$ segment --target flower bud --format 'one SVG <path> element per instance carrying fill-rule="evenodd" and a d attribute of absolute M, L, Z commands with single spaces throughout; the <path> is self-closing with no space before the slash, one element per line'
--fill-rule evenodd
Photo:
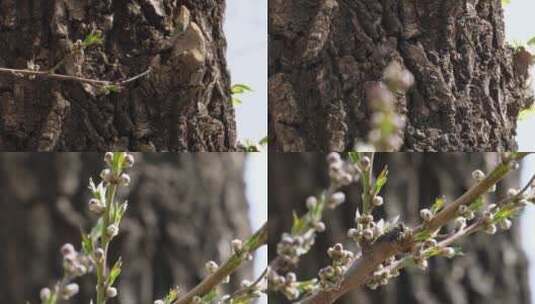
<path fill-rule="evenodd" d="M 341 204 L 345 201 L 345 194 L 342 192 L 336 192 L 332 194 L 329 200 L 329 204 L 331 208 L 333 208 Z"/>
<path fill-rule="evenodd" d="M 382 205 L 383 203 L 383 198 L 380 196 L 375 196 L 372 200 L 372 204 L 377 207 Z"/>
<path fill-rule="evenodd" d="M 165 302 L 163 300 L 159 299 L 157 300 L 156 300 L 152 303 L 155 304 L 165 304 Z"/>
<path fill-rule="evenodd" d="M 242 240 L 238 239 L 234 239 L 233 241 L 232 239 L 231 246 L 232 251 L 235 255 L 235 253 L 239 253 L 243 248 L 243 244 Z"/>
<path fill-rule="evenodd" d="M 105 161 L 107 165 L 111 167 L 112 165 L 113 157 L 113 153 L 111 152 L 106 152 L 104 157 L 104 161 Z"/>
<path fill-rule="evenodd" d="M 63 299 L 67 300 L 68 299 L 75 295 L 79 292 L 79 285 L 76 283 L 71 283 L 67 285 L 66 285 L 63 291 L 62 295 Z"/>
<path fill-rule="evenodd" d="M 429 222 L 433 218 L 433 214 L 432 213 L 429 209 L 425 208 L 420 210 L 420 216 L 425 222 Z"/>
<path fill-rule="evenodd" d="M 118 293 L 116 288 L 112 287 L 108 287 L 106 291 L 106 295 L 108 298 L 112 298 L 116 297 Z"/>
<path fill-rule="evenodd" d="M 369 157 L 365 156 L 361 158 L 360 162 L 360 166 L 363 171 L 367 171 L 369 170 L 371 165 L 371 161 Z"/>
<path fill-rule="evenodd" d="M 47 302 L 51 295 L 51 290 L 48 288 L 42 288 L 40 292 L 40 298 L 42 302 Z"/>
<path fill-rule="evenodd" d="M 496 233 L 497 232 L 497 228 L 495 224 L 491 224 L 487 226 L 486 225 L 485 232 L 488 234 L 492 235 Z"/>
<path fill-rule="evenodd" d="M 308 209 L 314 209 L 316 207 L 317 203 L 317 198 L 313 196 L 311 196 L 306 199 L 306 205 Z"/>
<path fill-rule="evenodd" d="M 500 228 L 503 230 L 509 230 L 511 228 L 512 224 L 512 223 L 509 219 L 505 219 L 503 220 L 498 224 L 500 224 Z"/>
<path fill-rule="evenodd" d="M 76 252 L 72 244 L 68 243 L 67 243 L 63 245 L 61 249 L 61 254 L 65 257 L 69 256 L 73 256 L 75 253 Z"/>
<path fill-rule="evenodd" d="M 131 168 L 134 164 L 134 156 L 132 154 L 128 153 L 127 155 L 126 153 L 125 160 L 125 165 L 127 168 Z"/>
<path fill-rule="evenodd" d="M 318 222 L 314 223 L 314 229 L 318 232 L 324 232 L 326 228 L 325 223 L 324 223 L 320 221 L 321 222 Z"/>
<path fill-rule="evenodd" d="M 327 158 L 327 162 L 330 164 L 335 163 L 341 161 L 341 158 L 339 153 L 335 152 L 332 152 L 328 154 Z"/>
<path fill-rule="evenodd" d="M 116 236 L 118 234 L 119 230 L 118 226 L 115 224 L 110 224 L 106 229 L 107 235 L 112 238 Z"/>
<path fill-rule="evenodd" d="M 108 183 L 110 182 L 112 178 L 112 174 L 111 170 L 106 168 L 101 171 L 100 176 L 103 181 Z"/>
<path fill-rule="evenodd" d="M 95 258 L 98 260 L 102 260 L 100 259 L 104 258 L 104 254 L 105 254 L 103 249 L 101 248 L 97 248 L 95 251 Z"/>
<path fill-rule="evenodd" d="M 94 213 L 98 215 L 102 214 L 105 209 L 104 203 L 103 205 L 101 202 L 101 201 L 95 198 L 92 198 L 89 202 L 89 210 Z"/>
<path fill-rule="evenodd" d="M 217 263 L 213 261 L 209 261 L 205 264 L 205 268 L 208 273 L 211 274 L 215 272 L 216 272 L 219 267 Z"/>
<path fill-rule="evenodd" d="M 120 184 L 124 186 L 128 186 L 129 185 L 131 180 L 129 175 L 125 173 L 122 173 L 120 177 Z"/>
<path fill-rule="evenodd" d="M 454 255 L 455 257 L 455 249 L 451 247 L 446 247 L 444 248 L 443 248 L 441 253 L 443 254 L 441 255 L 447 256 L 445 257 L 452 258 Z"/>
<path fill-rule="evenodd" d="M 478 182 L 482 181 L 485 177 L 485 175 L 482 171 L 478 169 L 478 170 L 473 171 L 472 174 L 473 179 Z"/>

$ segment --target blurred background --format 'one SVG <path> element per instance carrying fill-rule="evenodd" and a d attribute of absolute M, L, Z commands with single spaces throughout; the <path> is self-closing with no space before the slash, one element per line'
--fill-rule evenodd
<path fill-rule="evenodd" d="M 529 206 L 510 231 L 501 231 L 491 237 L 482 233 L 471 236 L 459 243 L 463 250 L 464 256 L 448 259 L 439 257 L 430 259 L 429 270 L 425 272 L 412 268 L 405 269 L 399 278 L 394 279 L 386 286 L 374 291 L 367 289 L 353 291 L 336 303 L 345 304 L 353 303 L 402 304 L 408 303 L 499 304 L 505 303 L 524 304 L 531 303 L 530 282 L 528 275 L 528 259 L 535 251 L 531 234 L 533 230 L 531 223 L 529 230 L 522 230 L 521 226 L 533 221 L 533 207 Z M 419 221 L 418 210 L 430 206 L 437 196 L 446 195 L 446 201 L 454 200 L 474 183 L 470 173 L 477 168 L 489 173 L 498 160 L 498 153 L 378 153 L 376 157 L 375 171 L 381 170 L 384 165 L 389 166 L 390 176 L 383 192 L 385 203 L 374 215 L 390 219 L 399 214 L 406 224 L 413 225 Z M 270 153 L 268 168 L 269 198 L 268 212 L 270 225 L 269 260 L 273 258 L 281 233 L 290 229 L 292 210 L 302 215 L 306 208 L 304 203 L 307 196 L 320 193 L 327 185 L 328 179 L 326 172 L 325 154 L 309 153 Z M 347 228 L 352 227 L 356 205 L 361 199 L 358 184 L 343 188 L 349 200 L 334 212 L 328 212 L 324 220 L 328 230 L 320 235 L 313 250 L 301 260 L 298 277 L 303 280 L 315 277 L 319 269 L 329 263 L 326 252 L 328 247 L 339 241 L 353 249 L 353 244 L 346 237 Z M 498 185 L 497 193 L 488 196 L 490 200 L 504 196 L 509 187 L 519 187 L 522 180 L 535 173 L 533 162 L 534 156 L 528 156 L 528 162 L 522 163 L 521 170 L 515 172 Z M 284 298 L 270 296 L 270 303 L 287 303 Z"/>
<path fill-rule="evenodd" d="M 121 224 L 119 237 L 112 242 L 111 255 L 113 261 L 120 255 L 123 259 L 123 270 L 118 283 L 119 297 L 109 303 L 152 303 L 154 299 L 163 297 L 169 290 L 177 285 L 187 291 L 205 277 L 204 266 L 209 259 L 220 263 L 230 256 L 230 240 L 237 238 L 245 239 L 266 220 L 266 158 L 265 154 L 225 153 L 203 153 L 191 154 L 153 153 L 143 154 L 137 153 L 135 167 L 128 170 L 132 177 L 132 184 L 120 193 L 119 199 L 128 199 L 129 205 L 126 217 Z M 100 153 L 0 153 L 0 224 L 0 303 L 39 303 L 39 289 L 53 284 L 61 275 L 61 258 L 59 250 L 63 244 L 69 242 L 80 248 L 80 228 L 89 230 L 96 218 L 86 209 L 89 198 L 88 182 L 90 175 L 97 181 L 104 164 Z M 255 258 L 255 263 L 248 263 L 232 277 L 228 290 L 235 290 L 243 279 L 251 280 L 255 278 L 254 267 L 266 266 L 266 250 Z M 82 291 L 70 303 L 87 303 L 94 294 L 95 282 L 94 275 L 88 275 L 78 281 Z"/>
<path fill-rule="evenodd" d="M 225 30 L 228 46 L 227 59 L 233 84 L 246 84 L 252 88 L 253 92 L 238 96 L 243 103 L 236 107 L 238 138 L 242 142 L 249 140 L 256 143 L 267 135 L 267 30 L 267 0 L 229 0 L 227 4 Z"/>

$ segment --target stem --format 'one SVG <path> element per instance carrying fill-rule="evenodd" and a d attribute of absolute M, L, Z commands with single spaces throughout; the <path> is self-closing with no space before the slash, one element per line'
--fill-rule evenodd
<path fill-rule="evenodd" d="M 209 292 L 223 281 L 239 267 L 246 259 L 247 255 L 253 252 L 258 248 L 265 244 L 266 244 L 268 235 L 267 223 L 264 223 L 262 227 L 253 234 L 246 243 L 243 250 L 234 254 L 222 265 L 213 273 L 208 276 L 199 284 L 185 295 L 173 303 L 176 304 L 189 304 L 196 296 L 201 297 Z"/>
<path fill-rule="evenodd" d="M 48 79 L 53 79 L 63 81 L 74 81 L 83 83 L 87 83 L 95 85 L 107 86 L 111 85 L 122 86 L 127 84 L 140 78 L 145 76 L 151 72 L 151 68 L 149 68 L 145 71 L 137 75 L 122 81 L 112 81 L 91 79 L 80 77 L 67 75 L 57 74 L 47 71 L 36 71 L 24 69 L 19 69 L 1 68 L 0 66 L 0 73 L 4 73 L 13 75 L 20 74 L 30 76 L 36 76 L 37 78 Z"/>

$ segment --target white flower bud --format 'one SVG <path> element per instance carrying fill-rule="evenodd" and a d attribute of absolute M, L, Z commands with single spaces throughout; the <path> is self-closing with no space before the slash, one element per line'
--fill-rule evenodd
<path fill-rule="evenodd" d="M 215 272 L 216 272 L 219 267 L 217 263 L 213 261 L 209 261 L 205 264 L 205 268 L 208 273 L 211 274 Z"/>
<path fill-rule="evenodd" d="M 482 171 L 478 169 L 478 170 L 473 171 L 472 174 L 473 179 L 478 182 L 482 181 L 485 177 L 485 175 Z"/>
<path fill-rule="evenodd" d="M 152 303 L 155 304 L 165 304 L 165 302 L 163 300 L 159 299 L 157 300 L 156 300 Z"/>
<path fill-rule="evenodd" d="M 326 228 L 325 223 L 324 223 L 320 221 L 320 222 L 315 223 L 314 225 L 314 229 L 318 232 L 324 232 Z"/>
<path fill-rule="evenodd" d="M 231 248 L 233 253 L 237 253 L 241 251 L 243 248 L 243 244 L 242 240 L 238 239 L 233 239 L 231 243 Z"/>
<path fill-rule="evenodd" d="M 360 166 L 363 171 L 367 171 L 369 170 L 371 165 L 371 161 L 369 157 L 365 156 L 361 158 L 360 162 Z"/>
<path fill-rule="evenodd" d="M 40 297 L 41 301 L 45 302 L 50 298 L 51 294 L 51 290 L 48 288 L 42 288 L 40 292 Z"/>
<path fill-rule="evenodd" d="M 317 198 L 313 196 L 311 196 L 306 199 L 306 205 L 308 209 L 312 209 L 316 207 L 317 203 Z"/>
<path fill-rule="evenodd" d="M 466 218 L 462 217 L 457 217 L 455 221 L 455 227 L 458 229 L 463 229 L 466 225 Z"/>
<path fill-rule="evenodd" d="M 134 157 L 133 155 L 128 153 L 127 155 L 126 153 L 125 160 L 125 166 L 128 168 L 132 167 L 134 164 Z"/>
<path fill-rule="evenodd" d="M 297 281 L 296 274 L 293 272 L 288 272 L 286 275 L 286 282 L 290 284 Z"/>
<path fill-rule="evenodd" d="M 485 228 L 485 232 L 488 234 L 492 235 L 496 233 L 497 232 L 497 228 L 496 225 L 492 224 L 490 225 L 489 225 Z"/>
<path fill-rule="evenodd" d="M 76 283 L 71 283 L 67 285 L 66 285 L 63 291 L 62 295 L 63 299 L 67 300 L 68 299 L 75 295 L 79 292 L 79 285 Z"/>
<path fill-rule="evenodd" d="M 65 257 L 69 256 L 73 256 L 76 252 L 72 244 L 68 243 L 67 243 L 63 245 L 61 249 L 61 254 Z"/>
<path fill-rule="evenodd" d="M 327 162 L 330 164 L 335 163 L 341 161 L 341 158 L 339 153 L 335 152 L 332 152 L 328 154 L 327 158 Z"/>
<path fill-rule="evenodd" d="M 441 255 L 447 256 L 445 257 L 452 258 L 454 255 L 455 257 L 455 252 L 454 248 L 450 247 L 445 247 L 446 248 L 443 248 L 441 253 L 443 254 Z"/>
<path fill-rule="evenodd" d="M 194 296 L 192 299 L 192 303 L 195 304 L 201 304 L 202 302 L 202 298 L 198 296 Z"/>
<path fill-rule="evenodd" d="M 335 207 L 341 204 L 345 201 L 345 194 L 342 192 L 336 192 L 332 194 L 330 198 L 330 203 L 331 207 Z"/>
<path fill-rule="evenodd" d="M 371 229 L 365 229 L 363 232 L 363 236 L 367 241 L 371 241 L 373 238 L 373 230 Z"/>
<path fill-rule="evenodd" d="M 518 194 L 518 190 L 513 188 L 510 188 L 509 190 L 508 188 L 507 195 L 510 197 L 514 196 Z"/>
<path fill-rule="evenodd" d="M 512 222 L 508 219 L 503 219 L 505 220 L 500 221 L 500 228 L 503 230 L 509 230 L 511 228 L 512 224 Z"/>
<path fill-rule="evenodd" d="M 420 210 L 420 217 L 426 222 L 428 222 L 432 220 L 433 216 L 432 211 L 426 208 Z"/>
<path fill-rule="evenodd" d="M 100 176 L 103 181 L 108 183 L 110 182 L 112 178 L 112 174 L 111 170 L 106 168 L 101 171 Z"/>
<path fill-rule="evenodd" d="M 243 288 L 248 288 L 251 284 L 252 283 L 248 280 L 242 280 L 240 283 L 240 287 Z"/>
<path fill-rule="evenodd" d="M 118 293 L 116 288 L 112 287 L 108 287 L 106 291 L 106 295 L 108 298 L 112 298 L 116 297 Z"/>
<path fill-rule="evenodd" d="M 89 210 L 94 213 L 98 215 L 102 214 L 105 209 L 104 203 L 103 205 L 101 202 L 101 201 L 95 198 L 92 198 L 89 202 Z"/>
<path fill-rule="evenodd" d="M 118 234 L 119 230 L 119 227 L 115 224 L 110 224 L 106 229 L 106 231 L 108 236 L 113 238 L 114 237 Z"/>
<path fill-rule="evenodd" d="M 108 166 L 112 166 L 113 157 L 113 153 L 111 152 L 106 152 L 104 158 L 104 160 Z"/>
<path fill-rule="evenodd" d="M 128 186 L 129 185 L 131 180 L 129 175 L 125 173 L 122 173 L 120 177 L 120 184 L 124 186 Z"/>
<path fill-rule="evenodd" d="M 95 257 L 97 260 L 101 260 L 104 256 L 104 254 L 105 254 L 103 249 L 101 248 L 97 248 L 95 251 Z"/>
<path fill-rule="evenodd" d="M 383 199 L 382 197 L 377 195 L 378 196 L 375 196 L 372 200 L 372 204 L 377 207 L 383 205 Z"/>

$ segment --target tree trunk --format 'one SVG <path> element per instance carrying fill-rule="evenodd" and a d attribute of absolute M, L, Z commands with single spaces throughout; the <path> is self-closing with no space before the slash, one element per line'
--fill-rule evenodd
<path fill-rule="evenodd" d="M 527 260 L 521 248 L 518 220 L 511 230 L 507 232 L 501 231 L 491 237 L 482 233 L 471 236 L 459 243 L 464 254 L 450 260 L 442 257 L 431 258 L 429 268 L 426 272 L 409 267 L 402 271 L 400 277 L 390 281 L 388 285 L 373 291 L 367 289 L 355 290 L 336 303 L 365 303 L 399 304 L 409 303 L 496 304 L 503 303 L 530 304 Z M 376 216 L 385 216 L 388 220 L 400 214 L 400 220 L 412 226 L 417 224 L 419 209 L 430 206 L 436 197 L 446 195 L 447 202 L 455 199 L 473 183 L 471 172 L 478 168 L 487 171 L 496 163 L 496 154 L 444 154 L 398 153 L 394 154 L 376 154 L 376 172 L 386 164 L 391 172 L 384 190 L 385 207 L 377 210 Z M 328 181 L 324 154 L 301 153 L 292 155 L 276 154 L 270 156 L 269 169 L 270 201 L 269 210 L 270 230 L 270 260 L 272 259 L 282 232 L 290 229 L 292 208 L 300 214 L 305 210 L 304 202 L 307 196 L 320 192 Z M 353 245 L 346 236 L 346 230 L 353 226 L 355 207 L 361 202 L 357 185 L 345 188 L 349 200 L 336 211 L 326 216 L 327 231 L 321 234 L 311 252 L 302 259 L 297 277 L 303 280 L 317 276 L 318 270 L 330 262 L 326 254 L 327 248 L 337 242 Z M 502 198 L 510 186 L 518 186 L 518 176 L 511 176 L 498 185 L 497 196 Z M 288 303 L 277 297 L 272 297 L 272 303 Z"/>
<path fill-rule="evenodd" d="M 128 214 L 121 225 L 118 239 L 113 241 L 111 249 L 113 261 L 120 255 L 123 259 L 123 271 L 118 282 L 119 300 L 110 303 L 150 303 L 157 298 L 163 297 L 170 289 L 178 285 L 184 290 L 189 290 L 205 276 L 204 266 L 207 261 L 213 260 L 219 263 L 230 255 L 230 241 L 235 238 L 245 238 L 250 234 L 243 176 L 244 154 L 137 154 L 135 168 L 131 169 L 132 183 L 120 196 L 129 200 Z M 54 283 L 61 275 L 61 259 L 59 250 L 64 243 L 69 242 L 80 248 L 80 227 L 88 230 L 95 221 L 88 211 L 87 202 L 90 196 L 87 187 L 88 178 L 97 176 L 103 163 L 101 154 L 84 154 L 2 153 L 0 157 L 0 221 L 2 225 L 0 232 L 0 303 L 13 303 L 38 302 L 40 288 Z M 89 299 L 95 295 L 95 275 L 91 274 L 80 280 L 81 293 L 71 303 L 89 303 Z M 252 279 L 251 264 L 247 264 L 230 282 L 235 289 L 242 279 Z"/>
<path fill-rule="evenodd" d="M 405 94 L 397 95 L 395 103 L 396 111 L 406 122 L 401 150 L 408 151 L 507 151 L 516 149 L 515 132 L 518 113 L 534 101 L 527 87 L 528 69 L 527 61 L 522 62 L 520 50 L 516 51 L 506 43 L 501 0 L 424 1 L 408 0 L 297 0 L 293 1 L 269 0 L 269 121 L 270 149 L 274 151 L 338 151 L 352 149 L 356 143 L 368 141 L 372 112 L 366 100 L 367 88 L 381 80 L 385 68 L 390 62 L 398 61 L 415 76 L 415 85 Z"/>
<path fill-rule="evenodd" d="M 0 73 L 0 150 L 35 151 L 102 151 L 117 150 L 148 151 L 226 151 L 234 149 L 236 138 L 234 110 L 230 101 L 230 82 L 225 59 L 226 43 L 222 27 L 225 7 L 225 1 L 195 0 L 153 1 L 149 0 L 130 1 L 92 0 L 75 1 L 55 0 L 40 1 L 28 0 L 0 0 L 0 67 L 26 69 L 28 61 L 35 61 L 43 72 L 57 66 L 56 73 L 100 80 L 120 81 L 151 69 L 148 75 L 123 86 L 119 92 L 105 92 L 107 88 L 74 81 L 61 81 L 44 78 L 30 79 Z M 76 56 L 76 41 L 85 39 L 93 31 L 102 31 L 103 45 L 87 47 L 81 56 Z M 192 24 L 184 23 L 180 13 L 182 4 L 190 10 Z M 184 33 L 174 43 L 171 35 L 189 24 Z"/>

